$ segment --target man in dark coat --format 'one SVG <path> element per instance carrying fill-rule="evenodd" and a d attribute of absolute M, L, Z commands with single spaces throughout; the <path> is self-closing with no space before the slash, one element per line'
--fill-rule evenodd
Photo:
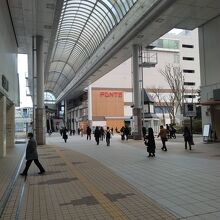
<path fill-rule="evenodd" d="M 183 133 L 185 144 L 185 149 L 187 149 L 187 143 L 188 143 L 190 151 L 192 148 L 191 149 L 192 140 L 192 136 L 190 131 L 188 127 L 186 126 L 184 129 L 184 133 Z"/>
<path fill-rule="evenodd" d="M 101 134 L 100 130 L 97 125 L 96 128 L 94 132 L 94 135 L 97 145 L 99 145 L 99 142 Z"/>
<path fill-rule="evenodd" d="M 91 140 L 91 129 L 88 125 L 86 130 L 87 136 L 87 140 Z"/>
<path fill-rule="evenodd" d="M 62 135 L 64 136 L 62 136 L 66 144 L 68 137 L 67 133 L 68 131 L 66 127 L 65 126 L 63 129 Z"/>
<path fill-rule="evenodd" d="M 124 129 L 124 134 L 127 141 L 128 139 L 128 137 L 130 133 L 130 131 L 127 125 L 126 125 Z"/>
<path fill-rule="evenodd" d="M 34 160 L 34 162 L 39 169 L 41 171 L 37 174 L 41 174 L 45 173 L 45 169 L 43 167 L 40 163 L 38 159 L 37 146 L 37 144 L 33 136 L 33 133 L 28 133 L 28 137 L 29 139 L 26 150 L 26 161 L 27 159 L 25 169 L 23 171 L 20 175 L 25 176 L 27 176 L 28 170 L 33 160 Z"/>

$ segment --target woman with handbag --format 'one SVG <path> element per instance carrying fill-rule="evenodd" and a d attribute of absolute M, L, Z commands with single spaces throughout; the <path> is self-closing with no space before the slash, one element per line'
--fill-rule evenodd
<path fill-rule="evenodd" d="M 148 157 L 155 157 L 155 149 L 156 147 L 155 142 L 153 129 L 151 128 L 152 127 L 148 128 L 148 135 L 145 136 L 145 144 L 147 147 L 147 152 L 149 153 Z"/>
<path fill-rule="evenodd" d="M 168 140 L 167 137 L 167 130 L 163 128 L 163 125 L 160 126 L 160 131 L 158 135 L 158 137 L 161 137 L 162 145 L 163 145 L 161 149 L 165 151 L 167 151 L 166 142 Z"/>

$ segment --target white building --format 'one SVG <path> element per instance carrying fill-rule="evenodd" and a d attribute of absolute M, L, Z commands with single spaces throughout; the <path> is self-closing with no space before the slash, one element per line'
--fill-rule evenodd
<path fill-rule="evenodd" d="M 157 52 L 158 62 L 157 67 L 145 68 L 143 70 L 143 87 L 153 95 L 152 91 L 155 88 L 159 88 L 162 96 L 167 96 L 170 91 L 169 85 L 159 71 L 160 69 L 164 69 L 166 65 L 170 64 L 175 66 L 179 66 L 183 73 L 184 79 L 184 86 L 186 91 L 184 95 L 185 102 L 197 102 L 199 97 L 196 97 L 196 93 L 200 88 L 200 72 L 198 40 L 198 30 L 196 29 L 193 31 L 182 31 L 178 34 L 173 33 L 169 33 L 165 35 L 152 44 L 156 46 L 153 50 Z M 132 94 L 131 59 L 129 59 L 91 85 L 93 89 L 94 88 L 116 88 L 120 89 L 125 90 L 124 95 L 124 116 L 129 118 L 132 114 L 132 110 L 131 106 L 132 100 Z M 162 118 L 161 107 L 165 113 L 166 123 L 169 124 L 170 122 L 168 111 L 166 106 L 158 106 L 158 102 L 155 107 L 155 112 Z M 177 115 L 177 121 L 180 121 L 182 119 L 180 115 Z"/>

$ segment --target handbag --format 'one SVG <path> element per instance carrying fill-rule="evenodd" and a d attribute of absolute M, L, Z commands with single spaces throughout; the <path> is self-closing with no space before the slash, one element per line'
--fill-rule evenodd
<path fill-rule="evenodd" d="M 145 146 L 149 147 L 147 146 L 149 146 L 148 140 L 145 140 L 144 142 Z"/>

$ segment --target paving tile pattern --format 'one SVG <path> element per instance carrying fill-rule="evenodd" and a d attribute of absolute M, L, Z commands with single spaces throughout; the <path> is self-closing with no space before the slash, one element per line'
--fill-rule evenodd
<path fill-rule="evenodd" d="M 176 219 L 176 217 L 145 196 L 130 185 L 126 181 L 115 175 L 112 171 L 93 159 L 78 152 L 71 150 L 67 150 L 61 151 L 57 148 L 53 146 L 39 147 L 40 159 L 47 171 L 44 175 L 37 175 L 38 170 L 36 166 L 32 165 L 29 171 L 29 174 L 25 182 L 23 177 L 18 178 L 9 201 L 3 214 L 2 219 L 25 219 L 29 220 L 50 219 L 55 219 L 59 220 L 66 219 L 101 219 L 99 220 L 112 219 Z"/>

